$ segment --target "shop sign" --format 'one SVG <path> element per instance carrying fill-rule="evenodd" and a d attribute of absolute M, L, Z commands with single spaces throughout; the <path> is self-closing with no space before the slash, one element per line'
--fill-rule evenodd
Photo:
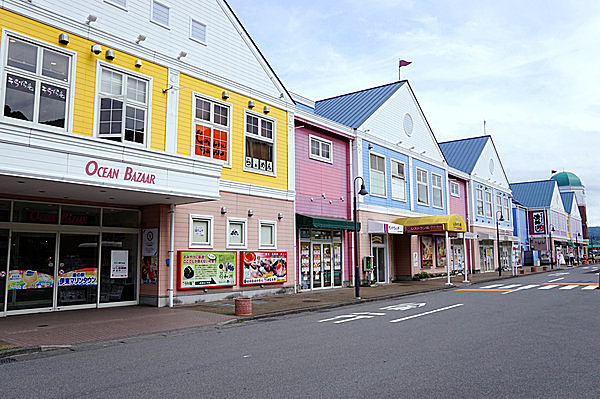
<path fill-rule="evenodd" d="M 534 233 L 539 234 L 545 234 L 544 213 L 542 212 L 533 212 L 532 214 L 533 226 Z"/>
<path fill-rule="evenodd" d="M 456 230 L 460 231 L 464 229 L 464 225 L 462 222 L 460 217 L 458 216 L 457 215 L 454 221 L 453 221 L 449 227 L 449 230 Z"/>
<path fill-rule="evenodd" d="M 260 284 L 283 283 L 287 282 L 287 252 L 247 252 L 241 252 L 242 269 L 241 284 L 246 285 Z"/>
<path fill-rule="evenodd" d="M 463 235 L 464 238 L 467 239 L 477 239 L 478 237 L 477 233 L 467 232 L 466 231 Z"/>
<path fill-rule="evenodd" d="M 59 277 L 58 282 L 59 287 L 74 286 L 80 286 L 97 285 L 98 281 L 98 268 L 82 268 L 65 273 L 61 273 Z"/>
<path fill-rule="evenodd" d="M 53 276 L 33 270 L 10 270 L 8 274 L 8 290 L 30 289 L 49 288 L 53 288 Z"/>
<path fill-rule="evenodd" d="M 129 166 L 123 168 L 119 167 L 114 167 L 98 163 L 97 161 L 91 160 L 85 165 L 85 172 L 88 176 L 92 176 L 103 179 L 112 180 L 119 180 L 127 182 L 131 181 L 132 182 L 142 183 L 150 185 L 156 185 L 156 175 L 147 171 L 137 170 Z"/>
<path fill-rule="evenodd" d="M 111 253 L 111 269 L 110 278 L 128 278 L 128 250 L 112 250 Z"/>
<path fill-rule="evenodd" d="M 375 221 L 368 221 L 368 234 L 378 234 L 382 233 L 387 234 L 404 234 L 404 226 L 399 224 Z"/>
<path fill-rule="evenodd" d="M 179 267 L 178 271 L 179 289 L 199 289 L 211 287 L 224 287 L 236 285 L 236 274 L 237 252 L 233 251 L 213 252 L 187 251 L 179 251 Z"/>
<path fill-rule="evenodd" d="M 441 224 L 437 224 L 435 225 L 430 225 L 410 226 L 406 226 L 405 228 L 407 232 L 418 232 L 439 231 L 443 231 L 445 227 Z"/>

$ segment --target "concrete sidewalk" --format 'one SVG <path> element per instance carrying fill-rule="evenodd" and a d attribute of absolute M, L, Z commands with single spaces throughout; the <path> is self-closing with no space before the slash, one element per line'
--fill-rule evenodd
<path fill-rule="evenodd" d="M 0 319 L 0 357 L 10 356 L 18 348 L 39 348 L 45 345 L 71 345 L 136 336 L 145 334 L 218 324 L 236 319 L 244 320 L 330 308 L 436 290 L 446 289 L 446 277 L 421 281 L 408 281 L 360 288 L 361 299 L 355 299 L 355 288 L 345 288 L 298 293 L 294 295 L 285 295 L 253 298 L 253 316 L 240 318 L 235 316 L 233 299 L 223 301 L 176 307 L 172 309 L 138 306 L 69 311 L 13 316 Z M 464 277 L 460 275 L 450 278 L 455 288 L 470 284 L 512 278 L 509 272 L 504 272 L 501 278 L 497 272 L 469 275 L 470 283 L 463 283 Z M 526 267 L 526 274 L 531 274 L 531 268 Z"/>

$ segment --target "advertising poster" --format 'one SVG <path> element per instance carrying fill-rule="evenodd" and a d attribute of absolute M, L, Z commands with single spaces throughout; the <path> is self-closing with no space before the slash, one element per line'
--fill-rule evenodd
<path fill-rule="evenodd" d="M 522 266 L 521 253 L 519 246 L 519 244 L 515 243 L 513 243 L 512 248 L 512 258 L 513 264 L 517 266 Z"/>
<path fill-rule="evenodd" d="M 158 274 L 158 256 L 144 256 L 142 260 L 142 265 L 141 269 L 142 275 L 142 284 L 157 284 Z"/>
<path fill-rule="evenodd" d="M 445 239 L 444 237 L 436 237 L 436 261 L 437 259 L 436 267 L 444 267 L 444 269 L 447 265 L 447 261 Z"/>
<path fill-rule="evenodd" d="M 542 212 L 533 212 L 532 215 L 533 223 L 533 227 L 534 233 L 539 234 L 544 234 L 545 232 L 544 217 L 544 213 Z"/>
<path fill-rule="evenodd" d="M 287 252 L 241 252 L 242 268 L 242 285 L 264 284 L 275 283 L 283 283 L 287 281 Z"/>
<path fill-rule="evenodd" d="M 194 251 L 179 251 L 179 269 L 178 271 L 179 289 L 199 289 L 211 287 L 215 287 L 236 286 L 236 275 L 237 253 L 234 251 L 212 252 Z"/>
<path fill-rule="evenodd" d="M 98 268 L 82 268 L 64 273 L 59 272 L 58 283 L 59 287 L 74 286 L 79 286 L 98 285 Z"/>
<path fill-rule="evenodd" d="M 53 288 L 53 276 L 32 270 L 10 270 L 8 273 L 8 290 L 32 289 L 45 288 Z"/>
<path fill-rule="evenodd" d="M 128 278 L 128 250 L 111 250 L 111 271 L 110 278 Z"/>
<path fill-rule="evenodd" d="M 300 246 L 300 257 L 301 261 L 300 264 L 302 279 L 302 288 L 307 290 L 310 286 L 310 275 L 309 277 L 310 269 L 310 244 L 303 242 Z"/>
<path fill-rule="evenodd" d="M 142 229 L 142 257 L 147 257 L 158 256 L 158 228 L 152 229 Z"/>
<path fill-rule="evenodd" d="M 431 268 L 433 265 L 433 241 L 432 237 L 423 236 L 421 239 L 421 250 L 422 268 Z"/>

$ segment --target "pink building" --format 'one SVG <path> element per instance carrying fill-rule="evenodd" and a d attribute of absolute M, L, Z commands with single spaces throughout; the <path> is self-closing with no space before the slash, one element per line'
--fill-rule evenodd
<path fill-rule="evenodd" d="M 342 287 L 352 280 L 352 233 L 354 226 L 351 215 L 351 144 L 354 138 L 352 129 L 335 123 L 306 111 L 298 110 L 295 119 L 295 145 L 296 167 L 295 173 L 296 191 L 296 219 L 298 258 L 297 268 L 299 288 L 305 290 Z"/>

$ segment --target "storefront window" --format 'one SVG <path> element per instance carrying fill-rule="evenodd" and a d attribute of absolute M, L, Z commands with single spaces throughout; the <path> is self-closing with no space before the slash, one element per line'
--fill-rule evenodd
<path fill-rule="evenodd" d="M 54 204 L 48 204 L 28 202 L 14 202 L 13 211 L 13 221 L 20 223 L 54 224 L 58 224 L 59 206 Z"/>
<path fill-rule="evenodd" d="M 331 240 L 332 236 L 332 232 L 331 231 L 317 230 L 313 230 L 312 233 L 312 239 L 317 240 Z"/>
<path fill-rule="evenodd" d="M 7 266 L 8 254 L 8 247 L 9 231 L 2 229 L 0 231 L 0 313 L 4 311 L 4 301 L 5 295 L 6 277 Z"/>
<path fill-rule="evenodd" d="M 100 302 L 104 303 L 109 302 L 135 301 L 137 297 L 137 273 L 138 251 L 138 234 L 116 233 L 103 233 L 102 236 L 100 294 Z"/>
<path fill-rule="evenodd" d="M 9 222 L 10 220 L 10 210 L 11 202 L 7 200 L 0 200 L 0 222 Z"/>
<path fill-rule="evenodd" d="M 61 213 L 61 224 L 64 225 L 89 226 L 100 226 L 100 208 L 87 207 L 67 206 L 62 206 Z"/>
<path fill-rule="evenodd" d="M 108 209 L 104 208 L 102 216 L 102 225 L 105 227 L 119 227 L 138 228 L 140 225 L 139 218 L 139 212 L 135 210 L 115 209 Z"/>
<path fill-rule="evenodd" d="M 447 262 L 446 243 L 444 237 L 436 237 L 436 260 L 437 262 L 436 267 L 440 268 L 443 267 L 445 268 L 447 266 Z"/>
<path fill-rule="evenodd" d="M 310 239 L 311 235 L 309 230 L 300 230 L 300 238 L 305 239 Z"/>

